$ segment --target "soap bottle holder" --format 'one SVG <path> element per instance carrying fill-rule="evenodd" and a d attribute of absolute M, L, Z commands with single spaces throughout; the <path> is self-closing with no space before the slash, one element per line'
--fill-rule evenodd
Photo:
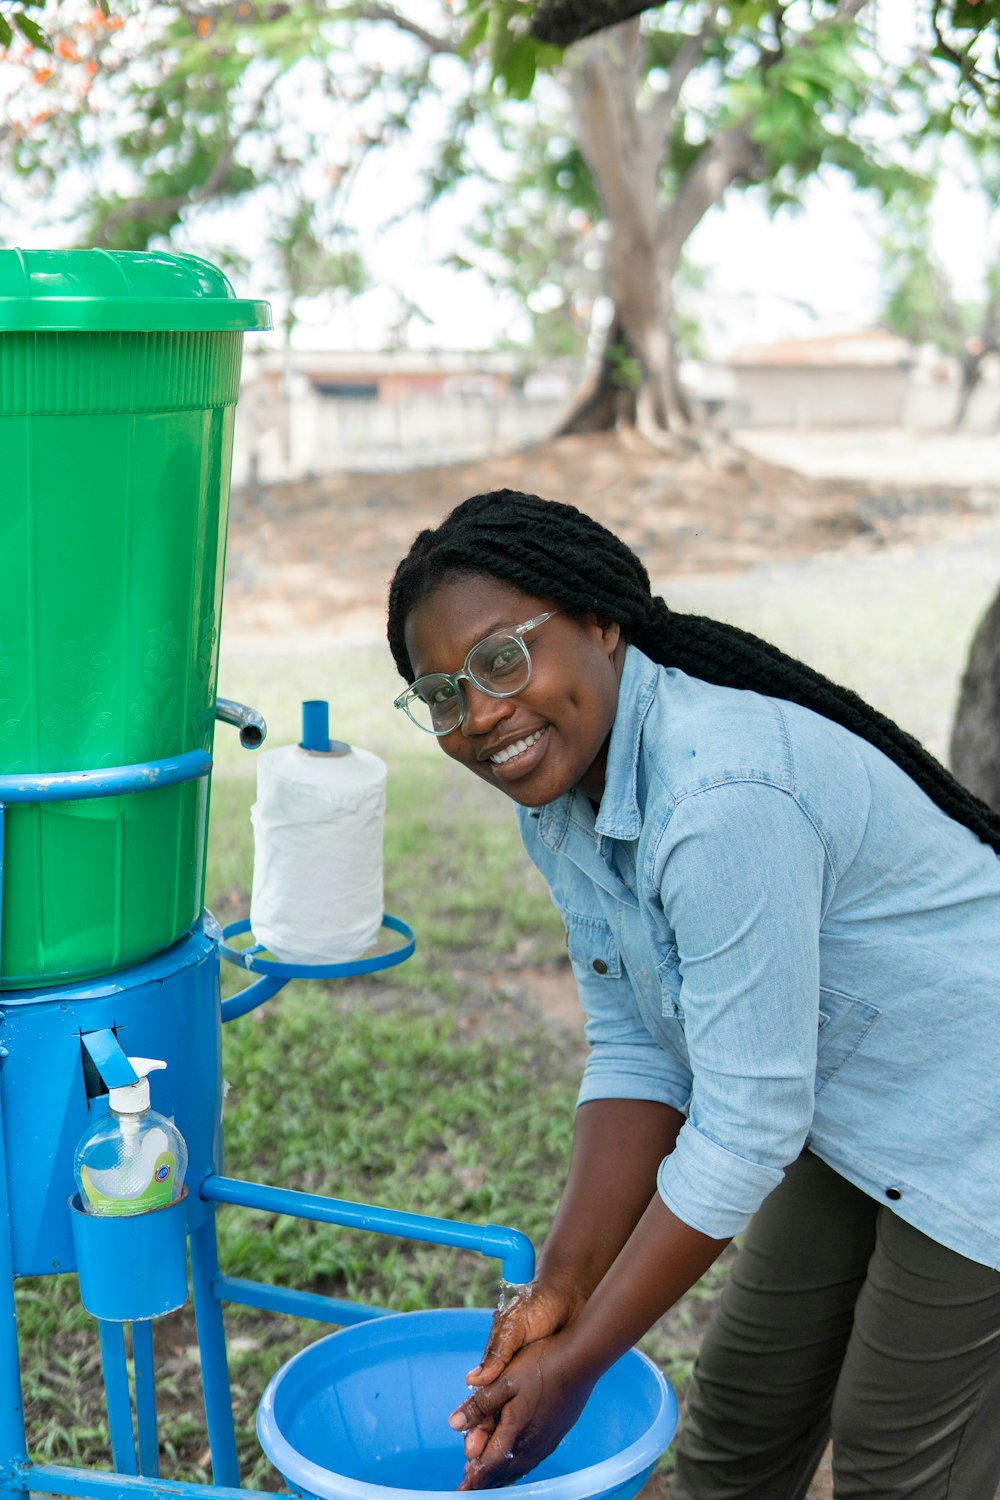
<path fill-rule="evenodd" d="M 165 1207 L 131 1215 L 97 1215 L 86 1212 L 78 1192 L 69 1199 L 74 1246 L 76 1253 L 81 1301 L 92 1316 L 105 1322 L 133 1323 L 152 1319 L 181 1308 L 188 1300 L 187 1223 L 187 1187 L 175 1202 Z"/>

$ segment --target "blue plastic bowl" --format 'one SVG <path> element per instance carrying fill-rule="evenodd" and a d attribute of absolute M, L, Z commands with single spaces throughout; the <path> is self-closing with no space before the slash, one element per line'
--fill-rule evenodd
<path fill-rule="evenodd" d="M 416 1492 L 442 1500 L 452 1497 L 464 1471 L 463 1440 L 447 1426 L 447 1417 L 466 1393 L 464 1375 L 481 1357 L 493 1315 L 485 1310 L 453 1309 L 382 1317 L 344 1329 L 301 1351 L 275 1375 L 265 1392 L 258 1411 L 257 1430 L 263 1450 L 294 1492 L 327 1500 L 402 1500 Z M 674 1435 L 678 1408 L 670 1385 L 649 1358 L 631 1350 L 599 1380 L 581 1417 L 550 1457 L 514 1486 L 523 1500 L 626 1500 L 636 1495 Z"/>

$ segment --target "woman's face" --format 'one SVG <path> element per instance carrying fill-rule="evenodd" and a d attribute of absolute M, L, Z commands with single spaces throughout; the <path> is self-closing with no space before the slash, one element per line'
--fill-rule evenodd
<path fill-rule="evenodd" d="M 603 792 L 608 743 L 617 708 L 619 683 L 625 648 L 619 627 L 589 616 L 581 621 L 561 612 L 525 637 L 533 664 L 529 684 L 510 698 L 492 698 L 462 679 L 467 708 L 463 722 L 438 740 L 445 753 L 525 807 L 542 806 L 576 787 L 598 802 Z M 463 575 L 440 585 L 409 613 L 405 628 L 406 645 L 415 675 L 459 672 L 471 647 L 499 629 L 510 628 L 556 607 L 550 602 L 484 575 Z M 510 754 L 511 749 L 524 740 L 527 747 Z"/>

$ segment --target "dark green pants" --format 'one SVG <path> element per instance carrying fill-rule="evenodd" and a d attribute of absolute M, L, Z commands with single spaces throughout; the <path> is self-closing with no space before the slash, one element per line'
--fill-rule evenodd
<path fill-rule="evenodd" d="M 701 1347 L 678 1444 L 671 1500 L 801 1500 L 832 1436 L 835 1500 L 993 1500 L 1000 1482 L 1000 1274 L 938 1245 L 805 1152 L 753 1218 Z"/>

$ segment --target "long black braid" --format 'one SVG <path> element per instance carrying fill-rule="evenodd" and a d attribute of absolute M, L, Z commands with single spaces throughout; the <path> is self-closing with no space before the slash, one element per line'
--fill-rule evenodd
<path fill-rule="evenodd" d="M 422 530 L 397 568 L 389 591 L 388 640 L 398 671 L 410 683 L 414 676 L 403 634 L 409 612 L 440 583 L 459 574 L 487 575 L 547 601 L 578 617 L 590 613 L 619 624 L 625 637 L 656 663 L 674 667 L 713 684 L 758 692 L 808 707 L 863 738 L 892 758 L 943 810 L 1000 853 L 1000 817 L 966 789 L 911 736 L 856 695 L 750 633 L 706 617 L 672 612 L 662 598 L 652 597 L 648 573 L 639 558 L 613 533 L 573 506 L 506 489 L 474 496 L 456 507 L 435 530 Z"/>

